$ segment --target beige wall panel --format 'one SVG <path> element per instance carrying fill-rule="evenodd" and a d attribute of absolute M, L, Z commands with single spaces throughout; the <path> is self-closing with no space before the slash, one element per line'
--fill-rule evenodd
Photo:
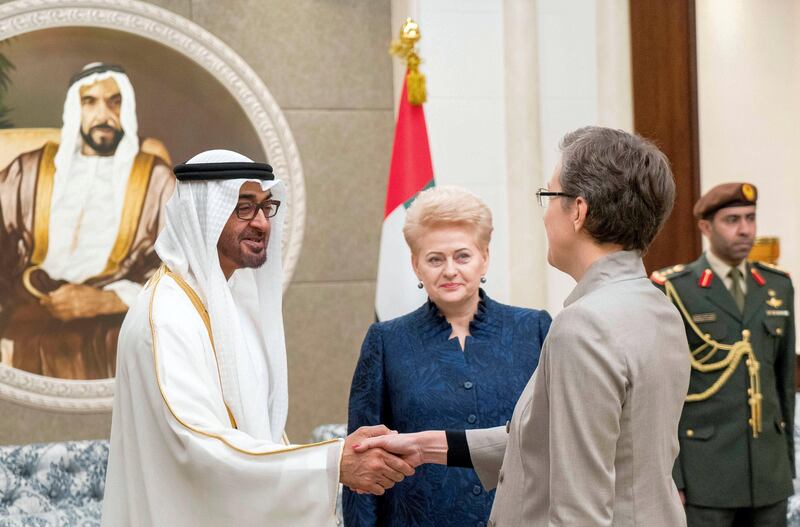
<path fill-rule="evenodd" d="M 0 445 L 102 438 L 109 438 L 111 423 L 111 413 L 89 413 L 85 414 L 71 413 L 62 413 L 35 409 L 15 404 L 5 400 L 0 400 Z"/>
<path fill-rule="evenodd" d="M 238 52 L 261 77 L 283 109 L 298 108 L 392 108 L 392 62 L 387 52 L 390 39 L 390 0 L 242 0 L 222 2 L 218 0 L 193 0 L 192 7 L 193 20 L 221 38 Z"/>
<path fill-rule="evenodd" d="M 295 284 L 290 287 L 284 299 L 284 309 L 287 343 L 290 403 L 287 433 L 293 442 L 306 442 L 310 437 L 311 431 L 317 424 L 346 422 L 349 391 L 353 373 L 363 339 L 369 326 L 374 320 L 375 282 L 351 282 L 320 284 Z"/>
<path fill-rule="evenodd" d="M 391 110 L 373 111 L 289 111 L 285 112 L 302 157 L 307 191 L 307 217 L 303 249 L 293 278 L 294 282 L 354 280 L 376 280 L 377 262 L 394 124 Z"/>

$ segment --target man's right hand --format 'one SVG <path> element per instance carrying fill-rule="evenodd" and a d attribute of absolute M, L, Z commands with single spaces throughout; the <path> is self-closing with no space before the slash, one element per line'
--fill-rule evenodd
<path fill-rule="evenodd" d="M 381 449 L 401 457 L 406 462 L 415 467 L 426 463 L 447 464 L 447 458 L 448 446 L 445 431 L 423 431 L 423 432 L 383 435 L 366 439 L 354 447 L 356 453 L 367 452 L 371 449 Z"/>
<path fill-rule="evenodd" d="M 414 474 L 414 468 L 409 464 L 398 457 L 378 448 L 370 449 L 362 453 L 355 453 L 353 446 L 360 443 L 369 438 L 396 433 L 381 425 L 360 428 L 346 438 L 340 471 L 340 482 L 353 490 L 369 492 L 376 495 L 380 495 L 406 477 Z"/>

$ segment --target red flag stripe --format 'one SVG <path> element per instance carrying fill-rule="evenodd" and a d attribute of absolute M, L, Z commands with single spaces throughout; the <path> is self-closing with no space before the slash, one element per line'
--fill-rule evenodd
<path fill-rule="evenodd" d="M 424 188 L 433 178 L 433 171 L 424 113 L 423 106 L 412 106 L 408 101 L 406 80 L 404 80 L 394 140 L 385 207 L 384 219 L 390 215 L 397 207 L 403 204 Z"/>

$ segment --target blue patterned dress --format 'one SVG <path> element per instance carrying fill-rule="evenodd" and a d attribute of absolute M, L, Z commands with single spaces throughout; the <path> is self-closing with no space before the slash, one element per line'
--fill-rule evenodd
<path fill-rule="evenodd" d="M 384 424 L 400 432 L 453 429 L 472 429 L 504 425 L 511 417 L 515 404 L 537 365 L 542 345 L 552 318 L 544 311 L 512 307 L 493 301 L 481 291 L 481 299 L 462 353 L 457 338 L 450 339 L 452 328 L 433 302 L 429 301 L 414 312 L 390 321 L 373 324 L 366 335 L 351 386 L 348 433 L 364 425 Z M 408 527 L 485 526 L 495 494 L 484 490 L 474 470 L 423 464 L 416 472 L 380 497 L 354 494 L 345 488 L 343 507 L 345 527 Z"/>

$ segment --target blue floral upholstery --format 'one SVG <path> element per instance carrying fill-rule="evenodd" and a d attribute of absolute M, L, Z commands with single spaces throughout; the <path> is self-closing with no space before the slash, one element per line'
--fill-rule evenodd
<path fill-rule="evenodd" d="M 347 437 L 347 425 L 343 423 L 339 424 L 323 424 L 313 429 L 311 441 L 312 443 L 324 441 L 332 439 L 343 438 Z"/>
<path fill-rule="evenodd" d="M 96 440 L 15 446 L 0 446 L 0 527 L 78 526 L 83 527 L 99 527 L 109 447 L 106 440 Z"/>

